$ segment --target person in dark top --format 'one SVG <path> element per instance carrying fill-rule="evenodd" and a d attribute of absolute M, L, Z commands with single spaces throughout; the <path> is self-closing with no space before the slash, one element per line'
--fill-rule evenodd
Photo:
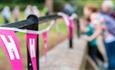
<path fill-rule="evenodd" d="M 97 42 L 96 38 L 91 41 L 88 41 L 88 45 L 87 43 L 88 49 L 88 53 L 89 55 L 98 66 L 97 58 L 98 59 L 100 59 L 103 63 L 104 61 L 104 59 L 102 55 L 97 47 Z M 94 26 L 90 21 L 89 19 L 83 18 L 82 17 L 81 22 L 83 25 L 81 27 L 81 31 L 84 32 L 85 35 L 90 36 L 94 33 Z"/>

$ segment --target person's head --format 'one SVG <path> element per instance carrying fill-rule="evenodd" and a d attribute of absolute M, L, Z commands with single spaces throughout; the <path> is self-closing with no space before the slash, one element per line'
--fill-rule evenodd
<path fill-rule="evenodd" d="M 81 17 L 83 18 L 80 18 L 80 23 L 81 23 L 86 26 L 87 25 L 90 23 L 90 19 L 85 17 Z"/>
<path fill-rule="evenodd" d="M 30 9 L 33 7 L 31 5 L 26 5 L 28 6 L 25 8 Z"/>
<path fill-rule="evenodd" d="M 37 6 L 35 6 L 31 7 L 35 10 L 38 10 Z"/>
<path fill-rule="evenodd" d="M 86 5 L 84 8 L 84 14 L 86 17 L 90 17 L 92 13 L 97 13 L 98 12 L 98 8 L 96 6 L 92 5 Z"/>
<path fill-rule="evenodd" d="M 92 13 L 94 14 L 90 14 L 92 15 L 89 17 L 91 21 L 93 21 L 97 18 L 97 14 L 96 13 Z"/>
<path fill-rule="evenodd" d="M 19 6 L 15 6 L 16 9 L 19 9 Z"/>
<path fill-rule="evenodd" d="M 102 3 L 102 7 L 101 7 L 103 12 L 107 13 L 111 12 L 113 8 L 113 4 L 112 0 L 106 0 Z"/>
<path fill-rule="evenodd" d="M 10 12 L 10 10 L 9 6 L 5 6 L 3 9 L 4 12 Z"/>
<path fill-rule="evenodd" d="M 15 6 L 14 9 L 15 10 L 19 10 L 19 6 Z"/>

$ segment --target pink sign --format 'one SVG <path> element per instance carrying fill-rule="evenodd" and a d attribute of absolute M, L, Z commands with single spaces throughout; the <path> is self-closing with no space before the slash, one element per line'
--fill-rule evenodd
<path fill-rule="evenodd" d="M 12 67 L 12 70 L 23 70 L 22 57 L 21 58 L 20 47 L 19 49 L 20 45 L 19 47 L 19 42 L 16 36 L 14 31 L 6 30 L 0 30 L 0 43 L 1 47 L 4 51 L 8 59 L 9 60 Z"/>
<path fill-rule="evenodd" d="M 73 37 L 74 27 L 74 19 L 69 19 L 69 21 L 68 32 L 69 34 L 68 35 L 70 39 Z"/>
<path fill-rule="evenodd" d="M 59 13 L 58 15 L 60 15 L 64 20 L 66 25 L 69 26 L 69 22 L 70 24 L 69 20 L 69 16 L 67 16 L 67 15 L 63 13 Z"/>
<path fill-rule="evenodd" d="M 47 32 L 44 32 L 42 35 L 44 44 L 45 56 L 46 59 L 47 57 L 48 46 L 47 43 Z M 45 58 L 45 62 L 46 64 L 46 60 Z"/>
<path fill-rule="evenodd" d="M 68 29 L 68 34 L 69 38 L 72 38 L 73 36 L 74 24 L 74 18 L 75 17 L 71 16 L 70 17 L 63 13 L 59 13 L 59 15 L 63 17 L 64 20 L 66 25 L 67 25 Z"/>
<path fill-rule="evenodd" d="M 33 70 L 37 70 L 36 55 L 36 50 L 37 44 L 36 46 L 37 42 L 37 36 L 39 35 L 35 34 L 29 34 L 29 33 L 25 36 L 27 36 L 27 45 L 31 59 L 32 64 L 33 68 Z"/>

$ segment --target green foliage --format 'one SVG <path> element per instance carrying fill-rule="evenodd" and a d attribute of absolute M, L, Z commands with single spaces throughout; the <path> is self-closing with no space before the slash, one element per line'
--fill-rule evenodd
<path fill-rule="evenodd" d="M 63 0 L 54 0 L 54 11 L 61 11 L 63 8 L 65 1 Z"/>
<path fill-rule="evenodd" d="M 21 11 L 25 11 L 23 10 L 25 9 L 27 5 L 31 5 L 34 6 L 34 5 L 38 7 L 40 10 L 44 7 L 43 4 L 39 3 L 41 4 L 34 3 L 36 4 L 31 4 L 27 3 L 23 4 L 19 3 L 18 6 L 19 6 Z M 16 4 L 12 3 L 14 4 L 4 3 L 0 3 L 0 12 L 4 7 L 5 6 L 9 6 L 11 10 L 16 6 L 18 5 Z"/>
<path fill-rule="evenodd" d="M 27 5 L 35 5 L 40 9 L 44 8 L 43 7 L 43 3 L 46 1 L 44 0 L 0 0 L 0 9 L 1 11 L 4 7 L 5 6 L 9 6 L 12 10 L 17 4 L 19 6 L 21 10 L 24 10 Z"/>
<path fill-rule="evenodd" d="M 80 17 L 81 16 L 83 15 L 83 10 L 84 6 L 88 4 L 92 4 L 98 7 L 100 7 L 103 0 L 67 0 L 71 3 L 75 5 L 74 6 L 77 8 L 76 11 Z"/>
<path fill-rule="evenodd" d="M 63 8 L 65 2 L 68 2 L 74 4 L 75 7 L 77 8 L 76 11 L 78 14 L 78 15 L 82 16 L 80 15 L 83 15 L 83 9 L 86 4 L 93 4 L 99 7 L 100 7 L 103 0 L 54 0 L 54 11 L 61 11 Z"/>
<path fill-rule="evenodd" d="M 37 3 L 41 2 L 41 3 L 45 1 L 43 0 L 0 0 L 1 3 L 21 3 L 25 4 L 26 3 L 31 3 L 29 4 L 33 3 Z"/>
<path fill-rule="evenodd" d="M 64 4 L 67 2 L 74 4 L 77 9 L 78 10 L 76 10 L 79 15 L 82 15 L 84 6 L 87 4 L 93 4 L 99 7 L 101 7 L 101 5 L 103 1 L 104 0 L 54 0 L 54 10 L 55 12 L 60 11 L 64 10 L 63 9 Z M 43 9 L 45 0 L 0 0 L 0 11 L 5 5 L 10 6 L 11 10 L 15 5 L 19 5 L 21 10 L 24 10 L 25 8 L 28 4 L 32 5 L 36 5 L 39 9 Z M 113 0 L 113 3 L 115 3 L 115 0 Z"/>

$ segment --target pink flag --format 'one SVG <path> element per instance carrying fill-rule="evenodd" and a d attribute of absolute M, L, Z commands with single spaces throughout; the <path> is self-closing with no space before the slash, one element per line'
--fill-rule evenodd
<path fill-rule="evenodd" d="M 0 30 L 0 43 L 1 47 L 4 51 L 8 59 L 9 60 L 12 67 L 12 70 L 23 70 L 22 57 L 21 58 L 20 47 L 19 49 L 20 45 L 19 47 L 19 42 L 16 36 L 14 31 L 6 30 Z"/>
<path fill-rule="evenodd" d="M 67 25 L 68 29 L 68 37 L 71 39 L 73 36 L 74 24 L 74 20 L 73 16 L 70 17 L 63 13 L 59 13 L 59 15 L 63 17 L 64 20 L 66 25 Z"/>
<path fill-rule="evenodd" d="M 73 38 L 74 26 L 74 19 L 69 19 L 69 21 L 68 32 L 69 34 L 68 35 L 70 39 Z"/>
<path fill-rule="evenodd" d="M 29 33 L 25 36 L 27 36 L 27 45 L 29 52 L 32 64 L 33 68 L 33 70 L 37 70 L 37 66 L 36 57 L 36 50 L 37 44 L 36 46 L 37 42 L 37 36 L 39 35 L 35 34 L 29 34 Z"/>
<path fill-rule="evenodd" d="M 44 44 L 45 56 L 45 62 L 46 64 L 47 53 L 48 49 L 47 40 L 47 32 L 44 32 L 42 35 Z"/>

